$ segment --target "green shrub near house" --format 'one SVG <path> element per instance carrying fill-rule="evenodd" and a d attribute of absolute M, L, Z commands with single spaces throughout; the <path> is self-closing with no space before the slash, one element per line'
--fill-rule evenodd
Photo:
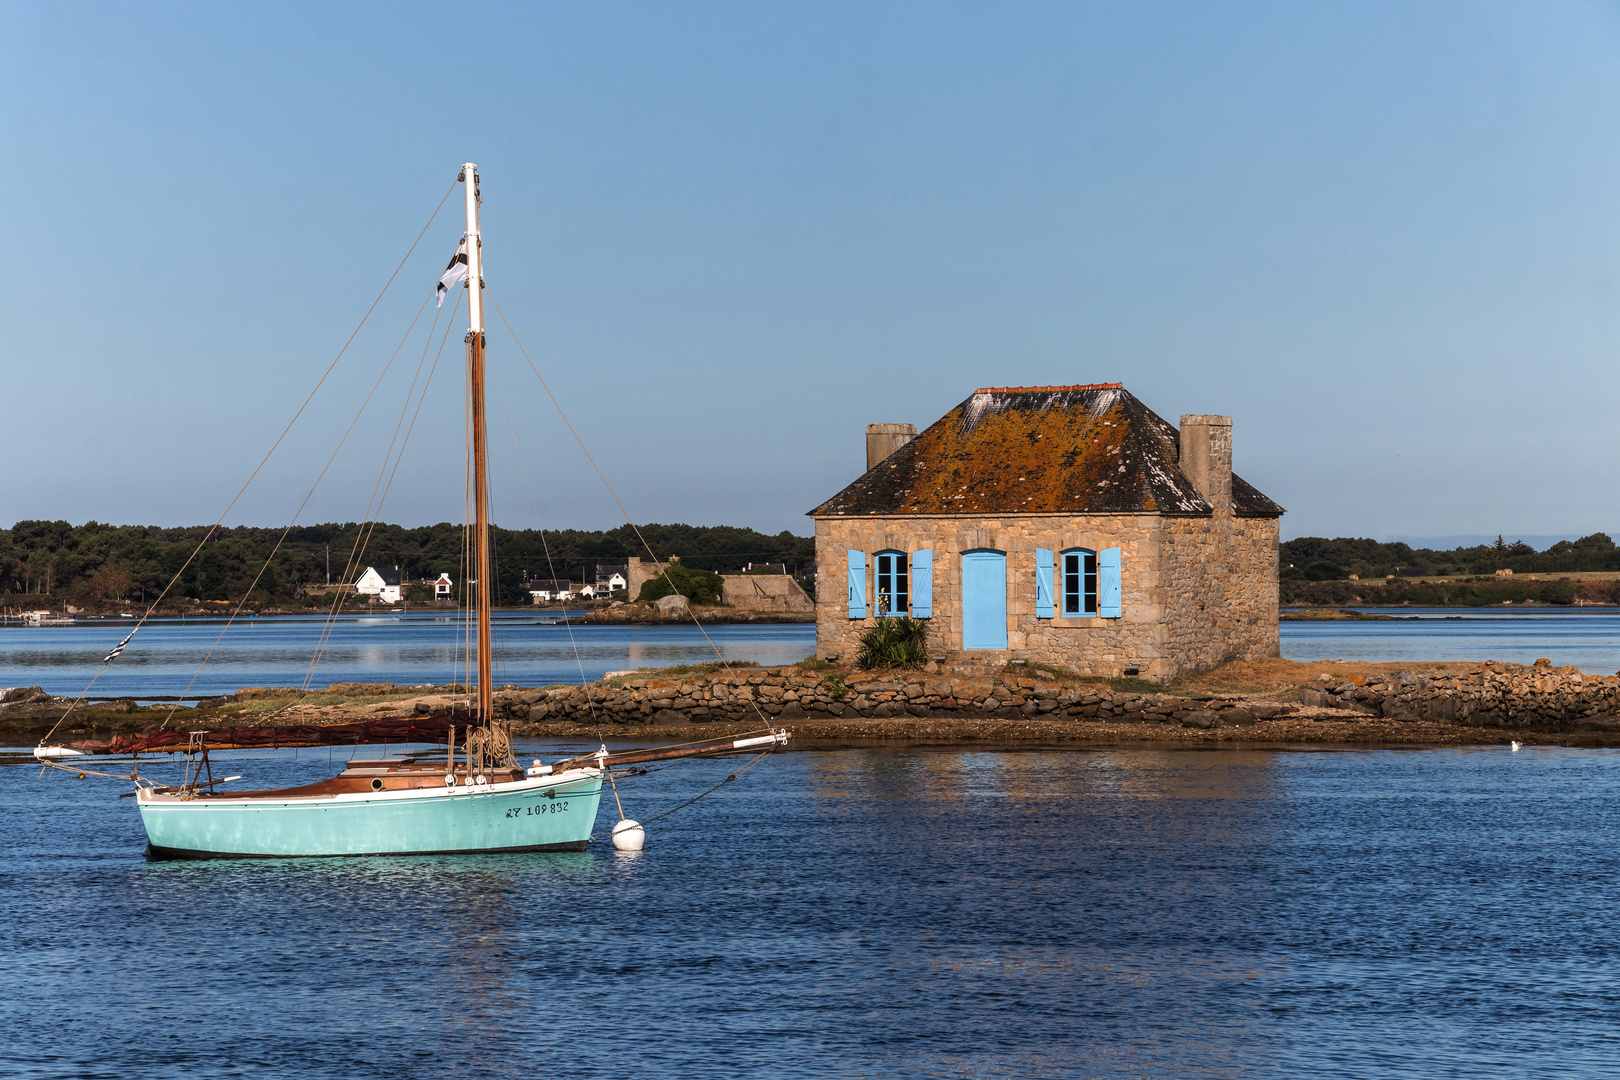
<path fill-rule="evenodd" d="M 860 634 L 856 663 L 863 668 L 917 668 L 927 662 L 928 621 L 903 616 L 879 619 L 875 625 Z"/>

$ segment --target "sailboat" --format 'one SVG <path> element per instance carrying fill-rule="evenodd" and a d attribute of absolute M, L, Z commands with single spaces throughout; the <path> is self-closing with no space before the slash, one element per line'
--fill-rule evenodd
<path fill-rule="evenodd" d="M 233 728 L 209 732 L 161 731 L 107 748 L 114 752 L 185 748 L 187 765 L 181 784 L 160 785 L 132 770 L 136 801 L 148 838 L 147 856 L 162 859 L 254 858 L 586 850 L 591 841 L 606 780 L 640 763 L 681 758 L 769 752 L 787 743 L 788 731 L 771 729 L 743 737 L 616 753 L 605 749 L 550 764 L 519 765 L 505 721 L 497 715 L 493 695 L 490 615 L 492 570 L 489 532 L 485 392 L 485 339 L 477 166 L 468 162 L 458 177 L 465 195 L 466 229 L 464 236 L 469 323 L 465 341 L 470 408 L 476 656 L 475 691 L 465 709 L 430 717 L 332 726 L 302 725 L 299 729 Z M 349 760 L 337 776 L 302 786 L 260 790 L 226 790 L 221 786 L 243 777 L 214 778 L 208 750 L 228 747 L 357 743 L 393 740 L 446 742 L 445 756 Z M 645 833 L 637 822 L 624 817 L 611 831 L 614 847 L 638 849 Z M 45 766 L 83 773 L 91 770 L 58 763 L 66 748 L 41 744 L 35 755 Z"/>

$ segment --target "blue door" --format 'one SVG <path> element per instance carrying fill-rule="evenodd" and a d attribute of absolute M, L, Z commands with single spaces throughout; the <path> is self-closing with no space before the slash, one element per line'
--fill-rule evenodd
<path fill-rule="evenodd" d="M 978 550 L 962 553 L 962 570 L 963 649 L 968 650 L 1004 650 L 1008 647 L 1007 614 L 1006 554 L 997 551 Z"/>

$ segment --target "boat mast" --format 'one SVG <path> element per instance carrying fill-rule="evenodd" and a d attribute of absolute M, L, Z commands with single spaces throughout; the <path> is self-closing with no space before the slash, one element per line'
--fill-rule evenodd
<path fill-rule="evenodd" d="M 472 432 L 474 529 L 476 586 L 477 720 L 488 725 L 494 719 L 490 630 L 491 572 L 488 521 L 487 444 L 485 409 L 485 339 L 482 302 L 481 245 L 478 217 L 478 177 L 476 164 L 467 163 L 462 166 L 466 215 L 466 239 L 469 328 L 466 338 Z"/>

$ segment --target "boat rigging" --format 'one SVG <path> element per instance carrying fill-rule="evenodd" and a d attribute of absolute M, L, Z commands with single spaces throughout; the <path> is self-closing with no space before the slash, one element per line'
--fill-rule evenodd
<path fill-rule="evenodd" d="M 96 746 L 96 752 L 116 754 L 184 749 L 186 764 L 180 784 L 160 785 L 133 769 L 126 775 L 84 768 L 84 754 L 43 739 L 35 754 L 45 768 L 129 780 L 148 836 L 148 856 L 186 859 L 584 850 L 591 840 L 605 782 L 615 783 L 647 762 L 743 754 L 765 755 L 787 744 L 789 732 L 773 729 L 669 747 L 611 753 L 606 748 L 552 764 L 519 765 L 508 723 L 495 709 L 490 615 L 494 574 L 490 549 L 486 400 L 486 359 L 479 179 L 476 164 L 466 163 L 457 178 L 463 189 L 466 225 L 461 244 L 436 288 L 441 300 L 447 284 L 465 280 L 469 321 L 464 340 L 470 452 L 470 550 L 475 571 L 471 618 L 475 646 L 468 707 L 406 720 L 375 720 L 352 724 L 238 727 L 186 732 L 165 729 Z M 223 787 L 243 777 L 213 777 L 211 749 L 404 742 L 445 743 L 445 755 L 348 761 L 338 776 L 295 787 L 245 791 Z M 639 850 L 643 829 L 620 808 L 612 839 L 616 847 Z M 102 664 L 115 660 L 122 644 Z"/>

